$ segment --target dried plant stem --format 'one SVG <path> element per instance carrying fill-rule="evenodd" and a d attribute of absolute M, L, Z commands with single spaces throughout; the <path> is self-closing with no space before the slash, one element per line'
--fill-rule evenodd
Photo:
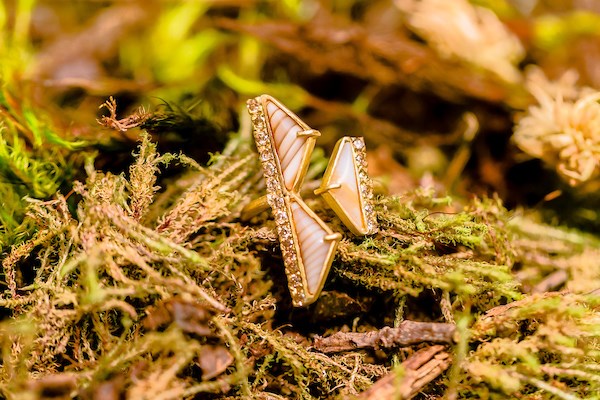
<path fill-rule="evenodd" d="M 396 329 L 404 320 L 404 310 L 406 303 L 407 296 L 402 296 L 397 300 L 398 302 L 395 312 L 394 325 Z M 401 364 L 400 357 L 399 353 L 397 351 L 392 358 L 392 366 L 396 366 Z"/>
<path fill-rule="evenodd" d="M 36 234 L 34 238 L 17 246 L 12 249 L 7 257 L 2 261 L 2 265 L 7 285 L 10 291 L 11 297 L 14 299 L 18 297 L 17 292 L 17 282 L 15 270 L 15 264 L 20 260 L 29 256 L 32 250 L 37 246 L 48 241 L 52 237 L 58 233 L 45 230 L 37 234 Z"/>
<path fill-rule="evenodd" d="M 229 347 L 235 359 L 236 369 L 237 369 L 236 374 L 239 379 L 236 383 L 240 386 L 240 391 L 246 396 L 250 397 L 251 393 L 248 378 L 247 361 L 243 354 L 238 342 L 229 327 L 232 323 L 231 320 L 224 318 L 215 318 L 214 321 L 215 325 L 219 328 L 221 334 L 225 340 L 229 345 Z"/>
<path fill-rule="evenodd" d="M 452 343 L 455 331 L 455 325 L 446 323 L 437 323 L 409 321 L 405 320 L 397 328 L 385 327 L 377 331 L 361 333 L 348 332 L 339 332 L 326 338 L 316 336 L 314 344 L 315 349 L 327 353 L 345 351 L 360 348 L 388 348 L 398 346 L 407 346 L 423 342 Z"/>
<path fill-rule="evenodd" d="M 416 395 L 420 390 L 446 370 L 452 361 L 449 353 L 443 350 L 446 348 L 442 345 L 435 345 L 421 349 L 412 355 L 401 364 L 404 369 L 401 379 L 396 372 L 390 372 L 378 381 L 370 388 L 357 397 L 357 399 L 388 399 L 392 398 L 403 399 L 409 399 Z"/>
<path fill-rule="evenodd" d="M 197 267 L 209 272 L 213 270 L 206 260 L 194 251 L 191 251 L 180 245 L 162 236 L 153 230 L 137 224 L 135 220 L 116 213 L 111 214 L 107 214 L 114 224 L 133 239 L 141 241 L 150 248 L 156 251 L 165 253 L 176 252 L 191 262 Z M 138 232 L 131 227 L 134 227 L 140 231 Z"/>
<path fill-rule="evenodd" d="M 560 399 L 565 400 L 577 400 L 580 398 L 572 394 L 566 392 L 550 384 L 539 379 L 533 377 L 529 377 L 514 371 L 510 373 L 517 377 L 521 380 L 529 383 L 555 396 Z"/>
<path fill-rule="evenodd" d="M 531 292 L 534 293 L 543 293 L 555 290 L 563 285 L 569 278 L 568 272 L 564 270 L 557 270 L 549 275 L 544 279 L 534 286 Z"/>
<path fill-rule="evenodd" d="M 245 371 L 238 371 L 217 380 L 211 381 L 205 381 L 201 383 L 191 386 L 185 389 L 181 397 L 186 398 L 196 395 L 200 393 L 215 393 L 221 391 L 225 391 L 230 385 L 234 385 L 247 378 Z"/>
<path fill-rule="evenodd" d="M 455 400 L 458 396 L 458 386 L 459 376 L 463 368 L 464 363 L 468 353 L 468 345 L 470 338 L 468 328 L 471 322 L 470 314 L 460 316 L 457 320 L 457 343 L 453 350 L 454 362 L 448 374 L 448 385 L 445 394 L 446 398 L 450 400 Z"/>

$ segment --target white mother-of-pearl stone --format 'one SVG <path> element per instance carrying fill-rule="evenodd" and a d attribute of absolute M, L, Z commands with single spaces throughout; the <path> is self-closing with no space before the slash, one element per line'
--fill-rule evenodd
<path fill-rule="evenodd" d="M 368 230 L 366 219 L 364 215 L 364 206 L 359 189 L 359 182 L 355 160 L 355 156 L 351 140 L 345 138 L 340 140 L 336 146 L 331 160 L 324 177 L 322 187 L 326 187 L 331 186 L 323 193 L 324 199 L 335 209 L 341 209 L 341 214 L 338 214 L 344 223 L 356 234 L 365 234 Z"/>
<path fill-rule="evenodd" d="M 343 142 L 339 151 L 339 157 L 337 160 L 336 168 L 332 169 L 331 182 L 342 184 L 339 188 L 331 189 L 330 193 L 337 201 L 344 210 L 346 214 L 351 221 L 353 225 L 367 229 L 365 223 L 362 212 L 363 208 L 360 197 L 359 190 L 357 172 L 355 166 L 354 155 L 351 141 Z"/>
<path fill-rule="evenodd" d="M 297 201 L 291 204 L 293 217 L 301 260 L 304 267 L 304 274 L 306 278 L 307 292 L 311 295 L 316 295 L 320 290 L 326 277 L 327 271 L 331 263 L 330 250 L 332 246 L 336 246 L 337 242 L 324 239 L 327 235 L 332 234 L 317 222 L 318 217 L 315 215 L 311 215 L 299 205 Z"/>
<path fill-rule="evenodd" d="M 284 180 L 285 185 L 288 190 L 292 190 L 298 176 L 303 173 L 301 169 L 303 162 L 305 147 L 307 144 L 307 137 L 298 137 L 297 133 L 305 130 L 289 115 L 289 111 L 283 109 L 271 101 L 266 101 L 266 111 L 273 136 L 276 150 Z"/>

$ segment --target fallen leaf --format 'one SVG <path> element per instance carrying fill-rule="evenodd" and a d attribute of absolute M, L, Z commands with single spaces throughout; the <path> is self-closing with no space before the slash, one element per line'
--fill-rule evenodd
<path fill-rule="evenodd" d="M 219 346 L 205 345 L 200 350 L 200 354 L 198 358 L 198 363 L 202 371 L 202 376 L 203 380 L 209 380 L 216 377 L 224 372 L 233 362 L 233 357 L 225 347 Z"/>

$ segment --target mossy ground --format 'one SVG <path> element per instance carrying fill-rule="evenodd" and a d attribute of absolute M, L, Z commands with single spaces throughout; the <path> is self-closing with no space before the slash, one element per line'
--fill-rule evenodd
<path fill-rule="evenodd" d="M 64 62 L 56 48 L 48 60 L 32 50 L 35 42 L 21 26 L 29 23 L 33 4 L 19 2 L 15 10 L 0 9 L 12 22 L 5 24 L 0 105 L 0 250 L 3 272 L 0 331 L 0 394 L 11 399 L 89 398 L 94 399 L 265 398 L 345 398 L 357 395 L 391 370 L 402 376 L 401 361 L 425 345 L 324 354 L 312 349 L 313 337 L 343 331 L 364 332 L 410 320 L 455 323 L 458 331 L 450 369 L 422 389 L 417 398 L 595 399 L 600 391 L 600 240 L 594 233 L 593 194 L 555 185 L 580 201 L 562 215 L 551 207 L 539 211 L 521 200 L 532 193 L 505 194 L 512 183 L 497 177 L 508 170 L 489 152 L 516 107 L 529 101 L 524 89 L 467 63 L 436 56 L 431 48 L 400 31 L 394 39 L 409 46 L 407 57 L 420 52 L 433 64 L 450 68 L 443 77 L 433 70 L 420 70 L 409 78 L 390 65 L 397 49 L 379 48 L 381 38 L 365 21 L 389 11 L 390 5 L 333 6 L 325 12 L 348 19 L 345 29 L 305 18 L 302 6 L 291 0 L 278 8 L 249 10 L 237 5 L 222 8 L 200 2 L 148 6 L 165 12 L 159 16 L 125 13 L 139 3 L 65 12 L 95 16 L 82 32 L 94 36 L 107 12 L 135 34 L 122 34 L 117 81 L 104 76 L 40 95 L 41 77 L 58 84 L 47 61 Z M 280 97 L 293 109 L 312 108 L 311 123 L 322 128 L 325 149 L 344 130 L 366 135 L 375 172 L 382 163 L 375 205 L 380 231 L 368 237 L 352 236 L 321 200 L 307 195 L 307 202 L 333 229 L 344 234 L 323 294 L 313 306 L 295 309 L 291 305 L 273 220 L 267 211 L 244 223 L 239 219 L 242 208 L 265 191 L 249 119 L 242 107 L 246 97 L 263 92 Z M 403 105 L 416 101 L 430 110 L 441 107 L 443 116 L 434 123 L 397 124 L 385 104 L 394 100 Z M 425 134 L 455 126 L 468 110 L 476 113 L 480 130 L 477 139 L 464 137 L 461 128 L 450 134 Z M 385 147 L 399 149 L 405 146 L 419 153 L 429 148 L 438 162 L 415 166 L 408 149 L 395 154 L 409 169 L 385 158 Z M 118 104 L 131 102 L 132 114 L 96 114 L 95 109 L 116 91 Z M 327 162 L 326 150 L 314 154 L 305 187 L 315 188 Z M 347 92 L 330 99 L 318 90 L 318 82 L 343 82 Z M 36 53 L 49 69 L 26 76 L 24 64 Z M 410 172 L 432 170 L 431 185 L 415 184 Z M 278 16 L 288 18 L 257 28 L 249 20 Z M 346 62 L 350 48 L 359 51 L 363 69 Z M 165 35 L 163 48 L 134 53 L 134 44 L 147 48 Z M 165 97 L 140 110 L 137 96 Z M 342 45 L 331 39 L 331 32 L 347 33 L 355 29 Z M 310 74 L 292 63 L 317 59 Z M 464 84 L 464 71 L 475 74 L 481 85 Z M 155 24 L 136 32 L 137 17 Z M 103 54 L 91 52 L 93 59 L 111 66 Z M 281 61 L 292 52 L 302 52 L 295 61 Z M 397 90 L 370 87 L 393 82 Z M 434 96 L 428 88 L 433 81 L 441 91 Z M 152 76 L 153 90 L 144 86 L 146 76 Z M 289 81 L 280 71 L 299 75 Z M 418 107 L 405 112 L 416 119 Z M 441 178 L 439 165 L 450 166 Z M 501 196 L 514 206 L 507 210 Z M 404 190 L 395 190 L 404 178 Z M 478 196 L 467 196 L 470 187 Z"/>

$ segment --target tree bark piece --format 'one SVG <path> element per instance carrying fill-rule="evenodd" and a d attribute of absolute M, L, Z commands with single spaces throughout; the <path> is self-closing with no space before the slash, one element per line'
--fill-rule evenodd
<path fill-rule="evenodd" d="M 396 399 L 409 399 L 415 396 L 424 387 L 445 371 L 451 365 L 451 357 L 449 353 L 445 351 L 445 346 L 441 345 L 435 345 L 419 350 L 405 360 L 402 364 L 404 371 L 404 375 L 400 377 L 394 372 L 390 372 L 374 384 L 367 390 L 355 398 L 357 400 Z"/>
<path fill-rule="evenodd" d="M 325 338 L 319 336 L 315 337 L 314 346 L 315 349 L 325 353 L 338 352 L 352 350 L 359 348 L 389 348 L 399 346 L 407 346 L 423 342 L 446 343 L 453 343 L 455 329 L 455 325 L 447 323 L 419 322 L 405 320 L 397 328 L 385 327 L 377 331 L 366 332 L 362 333 L 343 332 L 339 332 Z"/>

